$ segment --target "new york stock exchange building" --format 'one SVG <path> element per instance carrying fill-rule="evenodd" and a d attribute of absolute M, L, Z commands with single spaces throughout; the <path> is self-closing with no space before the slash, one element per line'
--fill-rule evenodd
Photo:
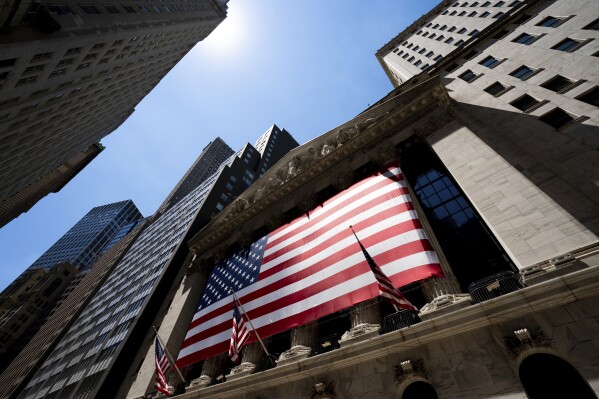
<path fill-rule="evenodd" d="M 472 3 L 442 2 L 377 52 L 377 57 L 397 88 L 356 117 L 290 152 L 192 239 L 183 283 L 174 289 L 169 307 L 156 321 L 159 333 L 183 374 L 172 372 L 168 382 L 175 397 L 267 399 L 303 398 L 595 398 L 599 389 L 599 213 L 598 6 L 596 2 L 539 1 Z M 155 374 L 151 348 L 129 390 L 129 397 L 152 397 Z M 396 307 L 385 299 L 371 264 L 375 265 L 418 311 Z M 234 296 L 239 299 L 239 320 L 249 332 L 236 362 L 230 359 Z M 446 43 L 462 10 L 476 14 L 476 25 L 462 24 L 474 33 L 458 45 Z M 431 64 L 424 68 L 407 60 L 419 55 Z"/>

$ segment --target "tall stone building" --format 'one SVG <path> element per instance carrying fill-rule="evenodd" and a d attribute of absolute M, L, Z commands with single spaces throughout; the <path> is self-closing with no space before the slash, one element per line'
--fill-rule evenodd
<path fill-rule="evenodd" d="M 143 360 L 153 337 L 152 325 L 163 318 L 185 272 L 181 266 L 188 257 L 188 249 L 185 242 L 257 179 L 262 156 L 252 145 L 247 144 L 244 148 L 228 157 L 214 170 L 212 161 L 200 166 L 213 172 L 207 176 L 200 170 L 194 170 L 206 153 L 203 153 L 182 180 L 189 180 L 195 187 L 186 196 L 177 197 L 180 188 L 188 187 L 187 182 L 179 182 L 166 204 L 172 199 L 172 204 L 154 216 L 154 220 L 138 237 L 79 315 L 34 376 L 29 381 L 18 397 L 23 398 L 64 398 L 115 397 L 124 395 Z M 222 143 L 212 149 L 222 155 L 227 152 Z M 289 141 L 280 141 L 279 146 Z M 277 162 L 272 157 L 269 162 Z"/>
<path fill-rule="evenodd" d="M 261 337 L 272 357 L 268 359 L 256 341 L 244 346 L 240 365 L 235 366 L 224 352 L 183 368 L 186 384 L 173 372 L 170 382 L 184 398 L 438 398 L 522 398 L 573 397 L 596 398 L 599 391 L 599 325 L 599 186 L 599 114 L 598 103 L 599 7 L 595 1 L 531 0 L 523 1 L 444 1 L 378 51 L 377 56 L 396 88 L 361 114 L 289 153 L 189 241 L 188 273 L 179 289 L 189 300 L 171 304 L 158 332 L 169 337 L 167 347 L 176 358 L 187 337 L 179 326 L 191 323 L 200 297 L 217 266 L 266 234 L 308 218 L 324 203 L 389 165 L 399 165 L 414 209 L 444 272 L 400 288 L 419 309 L 418 315 L 392 309 L 386 303 L 371 299 L 284 332 Z M 192 324 L 187 339 L 197 334 L 212 340 L 211 331 L 227 323 L 224 316 L 215 321 L 207 316 L 205 324 Z M 263 320 L 260 305 L 249 302 L 248 309 L 260 315 L 257 328 L 277 320 Z M 154 369 L 141 367 L 136 380 L 152 381 Z M 130 391 L 129 398 L 152 395 L 148 384 L 145 391 Z M 373 250 L 374 262 L 383 262 L 385 257 Z M 361 254 L 355 242 L 345 249 Z"/>
<path fill-rule="evenodd" d="M 11 218 L 26 210 L 36 200 L 66 183 L 75 174 L 55 173 L 64 169 L 72 169 L 72 158 L 85 151 L 117 128 L 134 112 L 134 108 L 196 43 L 207 37 L 226 16 L 227 0 L 187 0 L 169 4 L 158 1 L 141 4 L 125 4 L 119 1 L 53 2 L 26 0 L 11 0 L 3 2 L 0 12 L 0 55 L 0 178 L 0 218 Z M 23 196 L 22 201 L 28 201 L 26 205 L 13 204 Z M 40 178 L 46 180 L 42 188 L 39 183 Z"/>

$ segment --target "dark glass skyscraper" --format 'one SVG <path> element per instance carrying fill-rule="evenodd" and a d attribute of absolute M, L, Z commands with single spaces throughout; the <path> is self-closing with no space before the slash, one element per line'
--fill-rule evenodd
<path fill-rule="evenodd" d="M 141 218 L 141 214 L 135 205 L 131 200 L 127 200 L 93 208 L 37 260 L 31 265 L 29 269 L 42 268 L 47 269 L 60 262 L 67 261 L 80 270 L 85 270 L 92 265 L 111 240 L 124 226 Z"/>

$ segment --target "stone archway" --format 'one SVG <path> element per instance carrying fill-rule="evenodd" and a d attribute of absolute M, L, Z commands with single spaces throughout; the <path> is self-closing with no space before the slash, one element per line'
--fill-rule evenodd
<path fill-rule="evenodd" d="M 526 394 L 531 399 L 537 399 L 553 397 L 560 398 L 597 399 L 597 396 L 589 385 L 585 378 L 568 362 L 558 356 L 544 352 L 530 354 L 521 360 L 518 369 L 518 373 Z"/>

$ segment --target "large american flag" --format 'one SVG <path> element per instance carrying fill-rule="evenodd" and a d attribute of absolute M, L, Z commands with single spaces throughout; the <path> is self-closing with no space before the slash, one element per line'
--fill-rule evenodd
<path fill-rule="evenodd" d="M 244 318 L 240 312 L 237 302 L 234 298 L 233 303 L 233 316 L 231 334 L 230 344 L 229 349 L 229 356 L 234 363 L 238 360 L 241 349 L 249 337 L 249 331 L 246 323 Z"/>
<path fill-rule="evenodd" d="M 177 366 L 182 367 L 227 351 L 231 335 L 231 301 L 230 288 L 234 289 L 246 313 L 260 337 L 267 337 L 314 320 L 379 295 L 379 286 L 349 228 L 351 224 L 376 262 L 396 287 L 433 276 L 443 276 L 438 259 L 425 234 L 415 212 L 399 167 L 388 168 L 357 183 L 333 197 L 303 216 L 281 227 L 215 266 L 210 276 L 178 357 Z M 247 342 L 256 339 L 253 333 Z"/>
<path fill-rule="evenodd" d="M 155 338 L 155 364 L 156 370 L 155 389 L 169 396 L 170 394 L 166 377 L 171 367 L 164 350 L 157 336 Z"/>

